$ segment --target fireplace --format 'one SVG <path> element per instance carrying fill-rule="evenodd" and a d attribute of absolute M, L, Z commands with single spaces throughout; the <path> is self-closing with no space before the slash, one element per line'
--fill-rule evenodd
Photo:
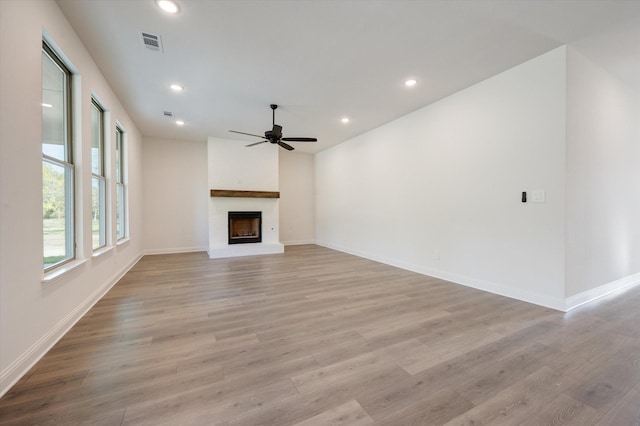
<path fill-rule="evenodd" d="M 228 244 L 258 243 L 262 242 L 262 212 L 228 212 Z"/>

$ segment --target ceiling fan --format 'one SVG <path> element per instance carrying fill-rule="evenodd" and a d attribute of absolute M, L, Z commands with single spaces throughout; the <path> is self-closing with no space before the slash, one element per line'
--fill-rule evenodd
<path fill-rule="evenodd" d="M 252 136 L 264 139 L 264 140 L 247 145 L 245 147 L 250 147 L 264 143 L 269 142 L 273 144 L 277 144 L 290 151 L 295 149 L 283 141 L 294 142 L 316 142 L 317 138 L 301 137 L 282 137 L 282 126 L 275 124 L 275 111 L 279 105 L 273 104 L 270 105 L 272 112 L 272 129 L 265 131 L 264 136 L 232 130 L 228 130 L 234 133 Z"/>

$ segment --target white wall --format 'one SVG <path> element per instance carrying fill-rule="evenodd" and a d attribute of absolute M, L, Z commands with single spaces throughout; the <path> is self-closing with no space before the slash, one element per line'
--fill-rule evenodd
<path fill-rule="evenodd" d="M 0 117 L 0 228 L 0 395 L 4 392 L 113 284 L 139 257 L 142 251 L 141 158 L 141 138 L 135 126 L 54 1 L 4 0 L 0 2 Z M 76 128 L 76 174 L 81 192 L 77 224 L 81 236 L 78 255 L 85 263 L 46 286 L 40 282 L 43 277 L 42 206 L 42 166 L 41 55 L 43 30 L 47 32 L 81 77 L 75 98 L 80 100 L 81 123 Z M 93 259 L 90 241 L 90 159 L 90 101 L 92 92 L 96 94 L 108 110 L 110 138 L 110 158 L 114 158 L 114 137 L 116 120 L 123 126 L 126 133 L 128 167 L 130 240 Z M 110 223 L 113 237 L 115 220 L 112 215 Z M 115 171 L 112 166 L 108 172 L 112 177 Z M 115 191 L 113 186 L 110 199 L 114 199 Z"/>
<path fill-rule="evenodd" d="M 208 234 L 208 215 L 209 189 L 207 185 L 207 141 L 195 142 L 149 138 L 143 138 L 143 162 L 144 210 L 145 214 L 144 229 L 144 245 L 145 253 L 165 253 L 195 251 L 203 251 L 207 250 Z"/>
<path fill-rule="evenodd" d="M 315 240 L 315 203 L 314 156 L 309 154 L 286 151 L 281 149 L 279 158 L 280 206 L 280 240 L 284 245 L 307 244 L 313 244 Z"/>
<path fill-rule="evenodd" d="M 629 53 L 640 59 L 639 33 L 636 25 L 632 29 L 622 26 L 615 30 L 576 42 L 568 49 L 567 128 L 567 215 L 566 224 L 567 246 L 566 287 L 568 296 L 575 296 L 628 277 L 628 283 L 640 282 L 640 90 L 634 79 L 627 78 L 624 67 L 618 67 L 616 60 L 624 46 L 633 46 Z"/>
<path fill-rule="evenodd" d="M 215 189 L 264 191 L 278 191 L 279 185 L 278 174 L 279 162 L 277 147 L 270 144 L 263 144 L 249 148 L 245 147 L 245 143 L 235 140 L 222 139 L 209 137 L 208 144 L 209 188 Z"/>
<path fill-rule="evenodd" d="M 564 265 L 565 65 L 566 53 L 564 47 L 550 52 L 379 128 L 316 155 L 316 239 L 320 244 L 468 285 L 559 309 L 564 308 Z M 546 203 L 520 203 L 521 191 L 546 190 Z"/>

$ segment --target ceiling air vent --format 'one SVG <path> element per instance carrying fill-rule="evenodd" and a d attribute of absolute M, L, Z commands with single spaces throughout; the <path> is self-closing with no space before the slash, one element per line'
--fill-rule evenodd
<path fill-rule="evenodd" d="M 162 52 L 162 45 L 160 36 L 144 32 L 140 32 L 141 39 L 144 47 L 150 50 L 158 52 Z"/>
<path fill-rule="evenodd" d="M 166 117 L 172 118 L 174 117 L 174 113 L 169 111 L 163 111 L 163 115 Z"/>

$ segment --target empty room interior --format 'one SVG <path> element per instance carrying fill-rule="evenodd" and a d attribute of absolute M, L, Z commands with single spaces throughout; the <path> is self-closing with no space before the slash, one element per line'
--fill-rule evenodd
<path fill-rule="evenodd" d="M 640 13 L 640 1 L 426 0 L 336 1 L 232 0 L 0 0 L 0 424 L 201 425 L 640 425 Z"/>

